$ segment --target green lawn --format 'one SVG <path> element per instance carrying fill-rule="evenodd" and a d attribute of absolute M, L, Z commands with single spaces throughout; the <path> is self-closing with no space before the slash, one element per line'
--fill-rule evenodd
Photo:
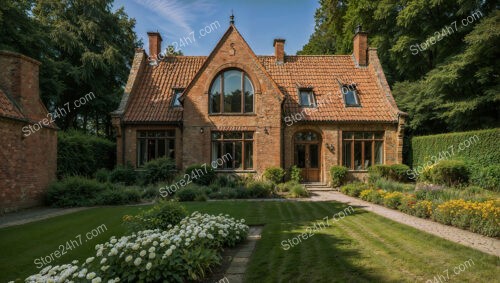
<path fill-rule="evenodd" d="M 331 202 L 314 203 L 310 202 L 264 202 L 229 201 L 219 202 L 187 203 L 187 209 L 211 213 L 227 213 L 238 218 L 245 218 L 248 224 L 265 224 L 263 235 L 252 258 L 246 276 L 248 282 L 423 282 L 436 276 L 447 276 L 446 270 L 450 277 L 442 282 L 495 282 L 500 274 L 500 259 L 419 231 L 357 208 L 353 213 L 336 222 L 331 220 L 334 214 L 346 208 L 343 204 Z M 139 207 L 108 207 L 88 210 L 16 227 L 0 229 L 0 282 L 22 278 L 37 271 L 34 262 L 36 258 L 48 255 L 62 244 L 80 234 L 84 235 L 101 224 L 105 224 L 109 230 L 62 256 L 58 262 L 69 262 L 74 259 L 83 259 L 94 253 L 93 248 L 97 243 L 106 241 L 111 235 L 121 235 L 125 232 L 120 222 L 123 215 L 136 212 Z M 286 251 L 282 249 L 281 242 L 298 236 L 316 223 L 323 222 L 328 215 L 331 226 L 317 231 L 314 235 Z M 473 264 L 456 276 L 452 269 L 472 258 Z"/>

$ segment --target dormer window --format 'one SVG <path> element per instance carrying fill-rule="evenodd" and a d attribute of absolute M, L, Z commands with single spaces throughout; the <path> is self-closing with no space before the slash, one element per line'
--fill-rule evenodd
<path fill-rule="evenodd" d="M 300 105 L 303 107 L 316 107 L 316 101 L 312 89 L 299 89 L 299 93 Z"/>
<path fill-rule="evenodd" d="M 343 96 L 345 104 L 348 107 L 357 107 L 361 106 L 360 103 L 357 89 L 355 84 L 350 84 L 352 85 L 343 85 L 341 89 Z"/>
<path fill-rule="evenodd" d="M 178 88 L 173 90 L 172 106 L 173 107 L 181 107 L 182 105 L 180 101 L 180 97 L 182 94 L 184 90 L 185 89 Z"/>

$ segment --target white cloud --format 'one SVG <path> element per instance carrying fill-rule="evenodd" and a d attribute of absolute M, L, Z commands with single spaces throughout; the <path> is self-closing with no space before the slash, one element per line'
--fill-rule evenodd
<path fill-rule="evenodd" d="M 188 32 L 192 31 L 191 23 L 197 20 L 199 13 L 206 13 L 211 11 L 214 5 L 207 0 L 196 0 L 192 1 L 180 0 L 134 0 L 139 4 L 147 8 L 156 14 L 162 17 L 166 20 Z"/>

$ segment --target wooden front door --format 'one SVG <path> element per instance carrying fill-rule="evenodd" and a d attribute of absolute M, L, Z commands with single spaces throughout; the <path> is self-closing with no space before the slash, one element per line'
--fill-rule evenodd
<path fill-rule="evenodd" d="M 295 135 L 295 142 L 294 146 L 295 156 L 295 165 L 301 169 L 302 180 L 305 182 L 316 182 L 320 181 L 320 140 L 317 134 L 313 132 L 300 132 Z"/>

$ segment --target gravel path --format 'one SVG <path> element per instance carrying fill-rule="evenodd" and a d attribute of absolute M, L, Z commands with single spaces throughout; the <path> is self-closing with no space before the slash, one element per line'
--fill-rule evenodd
<path fill-rule="evenodd" d="M 481 251 L 493 255 L 500 257 L 500 240 L 484 236 L 454 227 L 442 224 L 429 220 L 416 217 L 391 209 L 342 194 L 343 193 L 332 191 L 327 192 L 321 191 L 313 191 L 311 199 L 303 199 L 303 201 L 336 201 L 356 206 L 360 206 L 364 209 L 392 220 L 415 228 L 440 237 Z"/>

